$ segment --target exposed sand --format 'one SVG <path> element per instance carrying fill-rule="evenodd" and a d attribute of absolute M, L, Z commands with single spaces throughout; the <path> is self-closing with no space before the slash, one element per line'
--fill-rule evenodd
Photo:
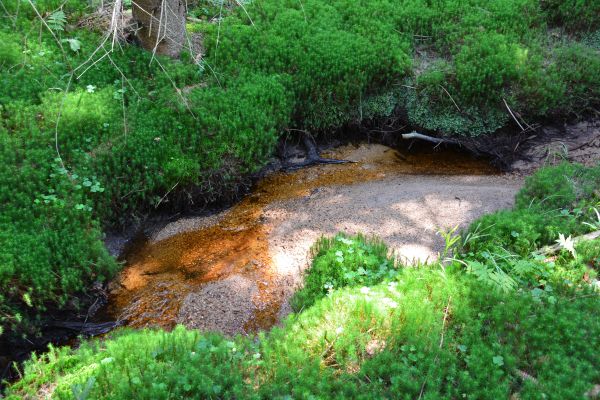
<path fill-rule="evenodd" d="M 322 235 L 333 235 L 338 232 L 359 233 L 379 236 L 405 262 L 433 260 L 444 247 L 444 240 L 436 232 L 458 226 L 462 228 L 481 215 L 503 208 L 512 206 L 515 193 L 521 184 L 511 177 L 501 176 L 399 176 L 390 179 L 368 182 L 347 186 L 323 188 L 312 195 L 267 206 L 265 215 L 273 227 L 269 235 L 269 246 L 274 268 L 287 282 L 286 298 L 292 294 L 309 262 L 307 258 L 311 245 Z M 289 312 L 289 308 L 283 304 L 280 317 Z"/>

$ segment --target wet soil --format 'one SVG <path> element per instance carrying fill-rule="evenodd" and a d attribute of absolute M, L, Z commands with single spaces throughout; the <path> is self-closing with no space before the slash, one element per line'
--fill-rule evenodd
<path fill-rule="evenodd" d="M 322 156 L 352 160 L 350 164 L 316 166 L 291 173 L 275 173 L 262 179 L 250 194 L 231 209 L 210 217 L 183 218 L 165 226 L 131 248 L 125 257 L 126 266 L 118 278 L 111 282 L 108 315 L 134 327 L 156 326 L 169 329 L 178 323 L 204 330 L 216 330 L 227 334 L 248 333 L 270 328 L 288 312 L 287 300 L 300 282 L 310 245 L 320 234 L 334 234 L 339 230 L 379 234 L 396 250 L 402 249 L 401 243 L 424 242 L 416 246 L 427 251 L 407 253 L 413 258 L 434 258 L 436 248 L 433 244 L 432 229 L 448 225 L 443 221 L 431 222 L 426 233 L 419 224 L 419 212 L 423 195 L 427 207 L 439 210 L 446 208 L 446 222 L 464 224 L 484 212 L 508 206 L 519 183 L 501 176 L 483 160 L 478 160 L 452 149 L 434 149 L 426 145 L 409 153 L 399 152 L 383 145 L 345 145 Z M 406 211 L 401 204 L 394 210 L 394 200 L 408 196 L 413 200 L 415 220 L 401 220 Z M 387 236 L 390 231 L 397 231 L 397 238 Z M 445 207 L 445 203 L 460 204 Z"/>

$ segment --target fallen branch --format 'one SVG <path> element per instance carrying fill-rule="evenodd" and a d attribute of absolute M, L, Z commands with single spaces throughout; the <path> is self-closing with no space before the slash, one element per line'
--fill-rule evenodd
<path fill-rule="evenodd" d="M 402 138 L 406 140 L 411 139 L 418 139 L 434 143 L 436 144 L 447 143 L 460 145 L 460 142 L 456 140 L 452 139 L 450 139 L 438 138 L 422 134 L 421 134 L 414 131 L 406 134 L 402 134 Z"/>
<path fill-rule="evenodd" d="M 557 243 L 556 245 L 546 246 L 536 251 L 535 253 L 540 255 L 549 256 L 554 255 L 562 249 L 561 245 Z M 593 240 L 600 237 L 600 230 L 599 230 L 583 235 L 576 237 L 572 239 L 574 243 L 577 243 L 584 240 Z"/>

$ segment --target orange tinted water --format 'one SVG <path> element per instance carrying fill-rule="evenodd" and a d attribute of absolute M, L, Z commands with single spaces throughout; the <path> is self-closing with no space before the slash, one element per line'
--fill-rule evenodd
<path fill-rule="evenodd" d="M 247 300 L 253 304 L 253 317 L 245 324 L 244 331 L 250 332 L 268 328 L 275 324 L 282 299 L 282 291 L 277 286 L 268 247 L 268 237 L 271 227 L 261 219 L 264 208 L 271 203 L 310 194 L 315 189 L 326 186 L 347 185 L 403 174 L 466 174 L 473 175 L 492 174 L 496 172 L 486 162 L 452 150 L 434 151 L 429 148 L 405 155 L 381 145 L 347 145 L 322 156 L 357 161 L 349 164 L 320 165 L 290 173 L 275 173 L 261 180 L 250 194 L 229 210 L 213 225 L 190 232 L 184 232 L 158 242 L 147 241 L 136 246 L 126 255 L 126 267 L 112 285 L 109 312 L 113 317 L 127 320 L 127 324 L 134 327 L 157 326 L 169 329 L 175 325 L 180 306 L 187 294 L 197 289 L 207 282 L 223 279 L 236 274 L 247 277 L 258 284 L 258 296 Z"/>

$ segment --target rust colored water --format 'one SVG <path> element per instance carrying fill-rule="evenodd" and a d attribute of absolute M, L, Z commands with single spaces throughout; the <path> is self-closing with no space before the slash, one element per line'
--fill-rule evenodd
<path fill-rule="evenodd" d="M 282 299 L 282 293 L 273 270 L 268 245 L 268 236 L 271 228 L 261 217 L 264 207 L 271 203 L 309 194 L 315 189 L 327 186 L 346 185 L 403 174 L 466 174 L 475 175 L 492 174 L 496 172 L 485 162 L 451 150 L 435 151 L 429 149 L 403 155 L 396 151 L 380 145 L 348 145 L 323 155 L 327 157 L 349 159 L 357 162 L 348 164 L 316 166 L 291 173 L 277 173 L 267 177 L 258 183 L 252 193 L 228 211 L 214 224 L 196 231 L 184 232 L 157 242 L 147 241 L 134 247 L 126 257 L 126 267 L 112 285 L 109 312 L 113 317 L 126 320 L 128 325 L 136 327 L 153 326 L 171 328 L 175 325 L 180 306 L 185 296 L 208 282 L 224 279 L 233 275 L 241 275 L 257 283 L 258 295 L 247 301 L 252 302 L 253 316 L 244 326 L 244 331 L 249 332 L 268 328 L 275 324 Z"/>

